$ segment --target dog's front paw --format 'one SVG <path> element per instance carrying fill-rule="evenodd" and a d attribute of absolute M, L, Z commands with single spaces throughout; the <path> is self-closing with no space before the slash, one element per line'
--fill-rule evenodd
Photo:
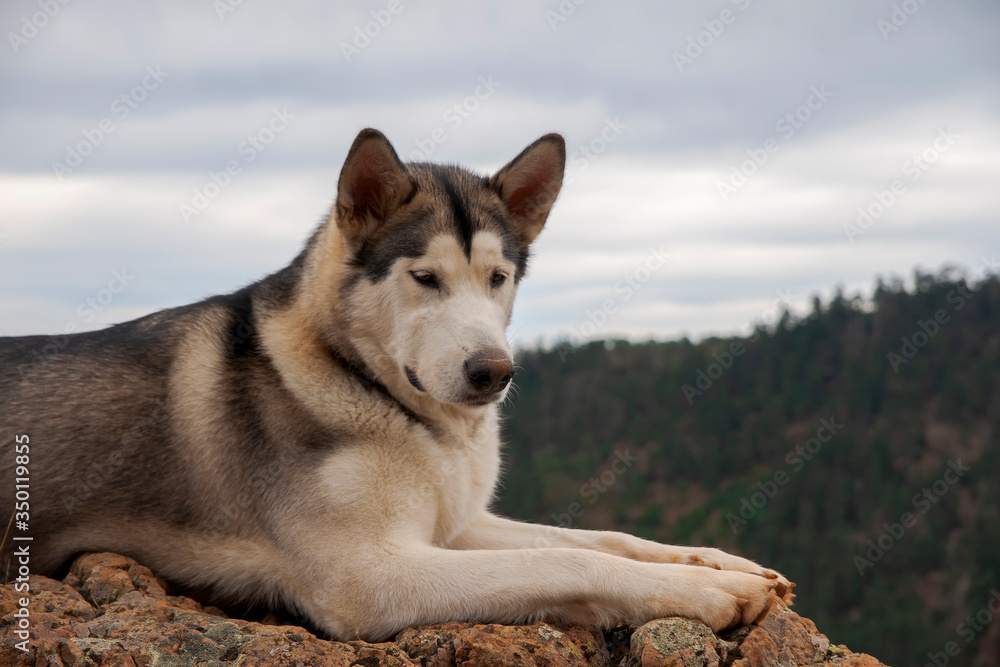
<path fill-rule="evenodd" d="M 684 564 L 707 567 L 719 570 L 733 571 L 756 575 L 775 582 L 774 593 L 786 606 L 790 605 L 796 596 L 792 592 L 795 584 L 776 571 L 759 565 L 747 559 L 713 548 L 697 548 L 682 556 L 678 562 Z"/>
<path fill-rule="evenodd" d="M 708 625 L 715 633 L 738 626 L 754 624 L 762 622 L 779 599 L 776 593 L 777 581 L 733 571 L 721 571 L 710 577 L 705 588 L 693 602 L 692 616 Z"/>

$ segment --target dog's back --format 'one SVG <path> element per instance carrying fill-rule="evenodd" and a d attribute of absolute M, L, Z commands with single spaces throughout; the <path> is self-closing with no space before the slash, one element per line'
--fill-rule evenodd
<path fill-rule="evenodd" d="M 33 538 L 33 569 L 49 573 L 71 554 L 61 554 L 52 543 L 52 538 L 76 523 L 98 522 L 108 504 L 139 512 L 128 486 L 140 481 L 144 486 L 165 479 L 161 473 L 144 480 L 148 460 L 139 454 L 144 449 L 161 450 L 166 464 L 175 463 L 162 429 L 145 429 L 131 437 L 130 426 L 142 423 L 165 405 L 171 351 L 176 342 L 164 334 L 165 326 L 153 324 L 147 318 L 101 331 L 64 336 L 0 338 L 0 422 L 3 426 L 3 443 L 12 442 L 18 434 L 30 439 L 30 520 L 25 535 Z M 0 475 L 4 497 L 14 493 L 14 457 L 6 455 L 0 462 Z"/>
<path fill-rule="evenodd" d="M 0 338 L 0 424 L 4 443 L 13 443 L 16 435 L 30 438 L 30 519 L 25 536 L 32 536 L 32 570 L 52 574 L 82 550 L 115 550 L 157 563 L 156 551 L 177 546 L 157 543 L 161 527 L 212 537 L 245 532 L 248 514 L 261 523 L 267 521 L 250 506 L 265 506 L 269 490 L 282 472 L 275 462 L 287 463 L 299 441 L 308 440 L 310 422 L 283 398 L 278 376 L 260 349 L 254 314 L 254 294 L 273 295 L 273 277 L 236 293 L 161 312 L 99 331 L 71 335 Z M 0 482 L 9 507 L 14 506 L 15 460 L 13 453 L 0 459 Z M 268 450 L 274 440 L 261 432 L 290 426 L 279 441 L 293 446 L 284 452 Z M 286 411 L 281 425 L 266 420 L 276 404 Z M 3 563 L 13 547 L 8 538 Z"/>

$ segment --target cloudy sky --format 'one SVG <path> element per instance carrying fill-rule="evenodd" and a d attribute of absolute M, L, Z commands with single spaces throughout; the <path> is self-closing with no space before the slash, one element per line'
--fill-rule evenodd
<path fill-rule="evenodd" d="M 344 153 L 361 127 L 384 130 L 403 158 L 459 162 L 486 173 L 500 166 L 543 132 L 559 131 L 568 139 L 568 182 L 539 241 L 510 333 L 521 344 L 585 337 L 667 338 L 743 331 L 782 301 L 800 309 L 816 294 L 869 292 L 876 280 L 955 264 L 981 275 L 1000 254 L 1000 7 L 984 0 L 844 0 L 832 2 L 741 0 L 615 3 L 604 0 L 494 3 L 420 0 L 327 3 L 250 0 L 177 0 L 169 2 L 6 0 L 0 9 L 0 142 L 0 335 L 63 332 L 68 326 L 90 329 L 234 289 L 286 264 L 330 206 Z"/>

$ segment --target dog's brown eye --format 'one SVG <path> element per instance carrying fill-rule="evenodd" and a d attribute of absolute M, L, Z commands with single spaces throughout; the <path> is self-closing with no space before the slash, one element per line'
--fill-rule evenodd
<path fill-rule="evenodd" d="M 416 271 L 412 271 L 411 274 L 418 283 L 429 288 L 438 288 L 439 284 L 435 275 L 431 271 L 423 270 Z"/>
<path fill-rule="evenodd" d="M 492 287 L 498 287 L 504 284 L 507 278 L 506 274 L 500 272 L 496 272 L 492 275 L 491 282 Z"/>

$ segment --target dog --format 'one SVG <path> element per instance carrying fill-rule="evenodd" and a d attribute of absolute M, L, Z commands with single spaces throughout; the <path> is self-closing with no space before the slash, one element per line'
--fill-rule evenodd
<path fill-rule="evenodd" d="M 37 352 L 52 341 L 40 336 L 0 338 L 0 423 L 13 449 L 2 457 L 2 492 L 14 506 L 15 477 L 30 472 L 31 567 L 41 573 L 56 573 L 80 552 L 111 551 L 131 556 L 180 586 L 210 591 L 220 600 L 287 605 L 333 638 L 379 641 L 413 625 L 449 621 L 520 623 L 538 620 L 611 626 L 669 616 L 697 618 L 715 631 L 761 621 L 774 605 L 791 602 L 793 584 L 777 572 L 717 549 L 667 546 L 620 533 L 539 526 L 503 518 L 489 511 L 501 467 L 498 407 L 510 390 L 515 364 L 505 332 L 532 243 L 541 231 L 562 185 L 566 143 L 557 133 L 542 136 L 490 177 L 453 166 L 402 162 L 384 134 L 367 128 L 356 137 L 341 169 L 333 209 L 290 265 L 238 291 L 96 331 L 67 336 L 40 361 Z M 14 441 L 23 444 L 25 470 L 15 467 Z"/>

